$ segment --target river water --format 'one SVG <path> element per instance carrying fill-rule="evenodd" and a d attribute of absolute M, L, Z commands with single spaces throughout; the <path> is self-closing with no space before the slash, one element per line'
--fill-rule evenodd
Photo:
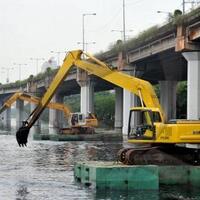
<path fill-rule="evenodd" d="M 136 191 L 125 193 L 118 191 L 112 192 L 97 192 L 93 189 L 84 187 L 74 181 L 73 172 L 73 166 L 76 161 L 95 160 L 115 160 L 117 151 L 123 146 L 122 142 L 110 142 L 106 143 L 100 142 L 64 142 L 42 141 L 34 141 L 29 137 L 28 147 L 24 148 L 21 148 L 17 145 L 14 134 L 9 134 L 5 131 L 0 131 L 0 182 L 0 200 L 41 200 L 45 199 L 52 200 L 72 200 L 85 199 L 89 200 L 96 199 L 116 200 L 121 199 L 146 200 L 154 200 L 163 199 L 167 200 L 171 199 L 192 200 L 200 199 L 200 190 L 198 189 L 179 186 L 173 187 L 161 187 L 160 191 Z"/>

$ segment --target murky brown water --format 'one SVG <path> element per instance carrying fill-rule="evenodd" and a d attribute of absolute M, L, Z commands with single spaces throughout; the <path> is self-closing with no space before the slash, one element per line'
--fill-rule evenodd
<path fill-rule="evenodd" d="M 65 199 L 69 200 L 82 199 L 117 199 L 134 199 L 138 200 L 151 199 L 189 199 L 193 200 L 200 199 L 200 190 L 180 187 L 164 187 L 159 191 L 134 191 L 128 194 L 121 192 L 110 192 L 106 193 L 102 192 L 97 192 L 93 189 L 86 188 L 74 182 L 73 171 L 73 166 L 76 161 L 91 160 L 114 160 L 117 152 L 122 146 L 123 144 L 119 142 L 114 143 L 92 142 L 63 142 L 41 141 L 33 141 L 29 139 L 28 148 L 19 148 L 16 142 L 14 135 L 5 135 L 6 132 L 1 132 L 0 137 L 0 200 L 36 200 L 34 199 L 41 200 L 45 199 L 56 200 L 61 200 Z"/>

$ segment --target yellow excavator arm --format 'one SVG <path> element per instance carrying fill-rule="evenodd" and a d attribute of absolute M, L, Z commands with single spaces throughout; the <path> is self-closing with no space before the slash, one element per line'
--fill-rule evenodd
<path fill-rule="evenodd" d="M 75 51 L 70 51 L 66 56 L 62 65 L 58 71 L 46 92 L 39 103 L 31 116 L 27 119 L 25 124 L 17 131 L 16 136 L 19 145 L 22 146 L 26 145 L 29 132 L 30 129 L 39 117 L 42 112 L 50 101 L 57 89 L 62 83 L 65 79 L 71 67 L 75 66 L 86 71 L 114 84 L 127 90 L 133 93 L 139 97 L 143 106 L 143 104 L 147 107 L 154 108 L 158 109 L 159 113 L 160 113 L 161 119 L 164 123 L 164 114 L 160 105 L 157 97 L 152 86 L 149 82 L 131 76 L 113 69 L 106 64 L 97 59 L 90 55 L 82 52 L 80 49 Z M 84 53 L 87 57 L 87 61 L 81 58 Z"/>

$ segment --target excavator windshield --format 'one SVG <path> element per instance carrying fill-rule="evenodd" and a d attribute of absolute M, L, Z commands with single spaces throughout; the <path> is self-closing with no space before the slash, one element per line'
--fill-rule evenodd
<path fill-rule="evenodd" d="M 155 136 L 155 127 L 154 122 L 162 122 L 161 119 L 160 114 L 159 112 L 145 109 L 133 109 L 130 111 L 129 124 L 128 137 L 131 139 L 153 139 Z"/>

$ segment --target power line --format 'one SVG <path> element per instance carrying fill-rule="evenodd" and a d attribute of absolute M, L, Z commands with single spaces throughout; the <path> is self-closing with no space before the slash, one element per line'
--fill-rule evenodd
<path fill-rule="evenodd" d="M 120 13 L 119 11 L 122 9 L 120 8 L 118 9 L 117 9 L 116 13 L 109 19 L 107 23 L 94 30 L 90 30 L 93 32 L 100 31 L 98 30 L 103 31 L 103 29 L 104 29 L 112 23 L 113 25 L 113 19 L 116 19 L 118 15 L 119 17 Z"/>

